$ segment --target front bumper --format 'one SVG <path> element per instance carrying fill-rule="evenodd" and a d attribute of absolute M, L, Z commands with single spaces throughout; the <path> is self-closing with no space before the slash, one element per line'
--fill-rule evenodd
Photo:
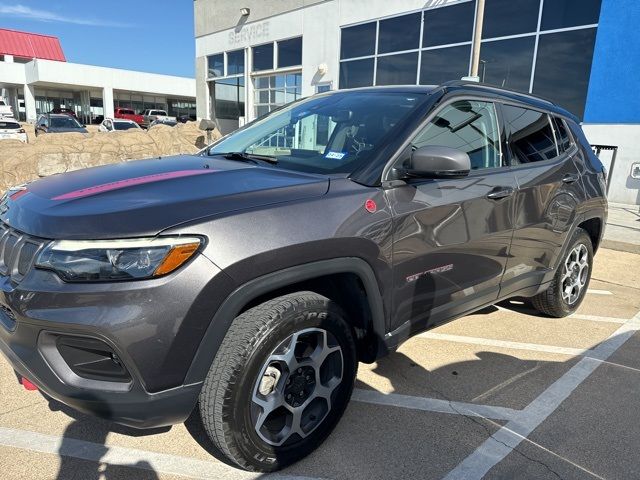
<path fill-rule="evenodd" d="M 194 408 L 204 379 L 197 379 L 184 385 L 185 376 L 214 313 L 206 307 L 214 302 L 210 290 L 217 277 L 225 276 L 206 257 L 199 255 L 184 268 L 166 277 L 151 280 L 105 284 L 67 284 L 50 271 L 33 270 L 15 286 L 8 277 L 0 277 L 0 315 L 6 319 L 0 323 L 0 349 L 18 374 L 28 379 L 49 396 L 77 410 L 137 428 L 150 428 L 184 422 Z M 129 373 L 130 381 L 119 384 L 74 376 L 67 365 L 61 365 L 50 352 L 55 349 L 47 339 L 59 335 L 70 337 L 95 339 L 110 347 Z M 7 311 L 12 318 L 7 320 Z"/>

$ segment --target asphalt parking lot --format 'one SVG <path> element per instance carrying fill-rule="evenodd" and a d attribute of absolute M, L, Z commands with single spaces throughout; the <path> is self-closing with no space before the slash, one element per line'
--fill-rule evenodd
<path fill-rule="evenodd" d="M 640 439 L 640 255 L 603 249 L 596 256 L 594 273 L 589 292 L 578 313 L 567 319 L 543 318 L 522 302 L 510 300 L 410 339 L 396 353 L 372 365 L 361 365 L 353 401 L 335 432 L 312 456 L 276 475 L 262 476 L 239 471 L 210 456 L 206 438 L 195 422 L 151 432 L 136 431 L 74 413 L 60 405 L 50 404 L 40 394 L 22 389 L 5 359 L 0 357 L 0 479 L 164 479 L 185 478 L 242 479 L 254 478 L 291 479 L 494 479 L 533 478 L 537 479 L 640 478 L 638 451 Z"/>

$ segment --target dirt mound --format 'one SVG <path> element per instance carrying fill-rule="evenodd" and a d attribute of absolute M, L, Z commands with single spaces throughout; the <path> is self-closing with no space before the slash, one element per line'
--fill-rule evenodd
<path fill-rule="evenodd" d="M 205 146 L 205 132 L 198 129 L 196 121 L 171 127 L 160 124 L 147 130 L 101 133 L 92 128 L 87 134 L 72 133 L 43 135 L 30 137 L 30 143 L 24 144 L 16 141 L 0 140 L 0 191 L 45 176 L 94 166 L 139 159 L 171 155 L 195 153 Z M 215 140 L 221 136 L 217 131 L 211 136 Z"/>

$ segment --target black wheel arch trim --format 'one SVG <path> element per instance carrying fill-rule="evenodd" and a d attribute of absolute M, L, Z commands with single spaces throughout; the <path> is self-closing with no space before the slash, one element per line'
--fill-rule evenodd
<path fill-rule="evenodd" d="M 338 273 L 352 273 L 358 276 L 364 285 L 372 319 L 372 331 L 376 339 L 377 357 L 386 354 L 386 345 L 384 341 L 386 326 L 383 300 L 376 277 L 372 268 L 365 260 L 357 257 L 344 257 L 313 262 L 287 268 L 255 278 L 235 289 L 224 301 L 216 311 L 200 343 L 184 381 L 185 385 L 203 381 L 232 322 L 240 313 L 245 306 L 255 299 L 279 288 L 315 278 Z"/>

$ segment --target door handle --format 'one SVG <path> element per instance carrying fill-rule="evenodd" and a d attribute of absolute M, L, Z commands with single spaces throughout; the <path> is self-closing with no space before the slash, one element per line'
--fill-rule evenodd
<path fill-rule="evenodd" d="M 485 196 L 488 198 L 494 200 L 505 198 L 511 196 L 515 192 L 514 188 L 510 187 L 496 187 L 490 192 Z"/>
<path fill-rule="evenodd" d="M 562 182 L 566 184 L 570 184 L 576 182 L 579 178 L 580 177 L 576 174 L 567 174 L 563 177 Z"/>

